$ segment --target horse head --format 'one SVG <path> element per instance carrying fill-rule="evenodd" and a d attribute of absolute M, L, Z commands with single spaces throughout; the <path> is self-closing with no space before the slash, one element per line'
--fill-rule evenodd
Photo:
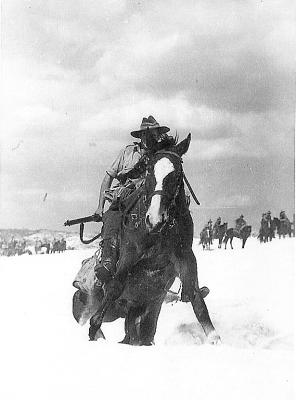
<path fill-rule="evenodd" d="M 147 173 L 145 183 L 146 196 L 148 201 L 147 205 L 148 207 L 145 220 L 147 228 L 151 230 L 158 226 L 160 227 L 167 222 L 170 216 L 170 210 L 174 207 L 176 199 L 179 193 L 181 185 L 183 185 L 182 157 L 188 150 L 191 138 L 190 134 L 180 143 L 158 151 L 151 155 L 147 167 Z"/>

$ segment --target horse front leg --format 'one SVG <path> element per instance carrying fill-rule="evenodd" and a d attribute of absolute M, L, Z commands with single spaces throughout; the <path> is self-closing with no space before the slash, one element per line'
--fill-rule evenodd
<path fill-rule="evenodd" d="M 99 308 L 90 320 L 89 337 L 89 341 L 93 341 L 97 340 L 98 336 L 98 334 L 102 333 L 101 328 L 102 323 L 105 315 L 112 302 L 108 296 L 107 293 L 104 297 L 102 302 Z"/>
<path fill-rule="evenodd" d="M 124 287 L 122 283 L 114 278 L 109 283 L 105 285 L 105 295 L 99 308 L 95 314 L 94 314 L 90 320 L 89 337 L 89 341 L 93 341 L 97 339 L 97 335 L 101 328 L 102 323 L 105 315 L 110 306 L 113 304 L 116 299 L 120 297 Z"/>
<path fill-rule="evenodd" d="M 197 265 L 195 256 L 191 248 L 186 251 L 182 253 L 181 268 L 180 274 L 183 287 L 182 294 L 184 290 L 192 305 L 195 314 L 205 333 L 207 337 L 207 341 L 212 344 L 217 344 L 221 342 L 221 340 L 212 323 L 204 300 L 201 292 L 199 288 L 197 272 Z"/>
<path fill-rule="evenodd" d="M 167 294 L 159 296 L 161 297 L 152 303 L 147 306 L 145 312 L 141 315 L 140 320 L 139 333 L 140 345 L 149 346 L 154 344 L 154 337 L 156 332 L 158 319 L 161 309 L 162 304 L 166 295 Z"/>
<path fill-rule="evenodd" d="M 225 244 L 225 249 L 227 249 L 227 243 L 229 239 L 229 236 L 226 236 L 224 240 Z"/>
<path fill-rule="evenodd" d="M 211 344 L 219 344 L 221 343 L 221 339 L 219 335 L 215 329 L 210 318 L 207 307 L 200 291 L 196 291 L 194 298 L 191 299 L 191 303 L 195 314 L 204 331 L 207 338 L 207 342 Z"/>
<path fill-rule="evenodd" d="M 128 312 L 125 319 L 125 336 L 123 340 L 119 343 L 125 344 L 136 345 L 140 345 L 140 341 L 137 324 L 136 323 L 137 318 L 144 312 L 143 307 L 131 307 Z"/>
<path fill-rule="evenodd" d="M 232 243 L 233 239 L 233 235 L 230 239 L 230 244 L 232 250 L 233 248 Z"/>

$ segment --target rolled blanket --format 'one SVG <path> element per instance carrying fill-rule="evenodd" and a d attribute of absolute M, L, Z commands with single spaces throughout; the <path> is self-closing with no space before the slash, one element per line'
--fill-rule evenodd
<path fill-rule="evenodd" d="M 84 325 L 94 314 L 98 308 L 99 303 L 99 299 L 97 290 L 95 290 L 95 286 L 96 278 L 94 270 L 97 261 L 100 257 L 101 253 L 101 249 L 99 249 L 93 256 L 89 258 L 82 261 L 82 265 L 80 269 L 73 282 L 73 286 L 78 289 L 74 294 L 73 298 L 72 311 L 73 315 L 75 319 L 80 325 Z"/>
<path fill-rule="evenodd" d="M 82 291 L 82 292 L 90 295 L 93 293 L 96 279 L 94 269 L 98 259 L 100 259 L 101 253 L 101 248 L 99 248 L 94 254 L 93 256 L 89 258 L 82 261 L 82 265 L 73 282 L 73 286 L 78 289 Z"/>

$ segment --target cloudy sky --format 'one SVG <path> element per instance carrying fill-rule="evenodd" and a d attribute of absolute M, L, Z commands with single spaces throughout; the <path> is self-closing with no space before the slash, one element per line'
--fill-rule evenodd
<path fill-rule="evenodd" d="M 131 142 L 130 131 L 139 127 L 142 117 L 152 114 L 160 123 L 167 125 L 183 139 L 191 131 L 193 139 L 190 148 L 184 159 L 184 169 L 201 203 L 201 207 L 191 206 L 197 225 L 203 224 L 207 218 L 221 215 L 231 223 L 242 212 L 250 223 L 255 223 L 266 209 L 278 213 L 283 208 L 292 216 L 294 204 L 294 85 L 295 24 L 293 1 L 254 0 L 105 0 L 2 0 L 2 67 L 4 91 L 1 124 L 1 227 L 61 228 L 65 219 L 91 214 L 96 209 L 100 183 L 106 169 L 123 146 Z"/>

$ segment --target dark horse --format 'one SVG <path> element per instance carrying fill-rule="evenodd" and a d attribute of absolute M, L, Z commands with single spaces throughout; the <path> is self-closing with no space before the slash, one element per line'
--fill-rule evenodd
<path fill-rule="evenodd" d="M 199 289 L 195 256 L 192 249 L 193 233 L 193 222 L 187 206 L 183 180 L 182 157 L 188 149 L 191 137 L 189 136 L 179 144 L 174 143 L 168 148 L 154 152 L 149 157 L 145 166 L 146 174 L 144 185 L 124 201 L 123 222 L 120 237 L 120 254 L 116 273 L 113 280 L 104 287 L 104 293 L 100 295 L 97 310 L 90 320 L 89 336 L 90 340 L 96 340 L 98 336 L 102 336 L 101 327 L 102 322 L 125 316 L 125 337 L 122 343 L 144 345 L 151 345 L 154 340 L 159 313 L 167 292 L 177 276 L 179 276 L 195 314 L 207 337 L 208 342 L 215 344 L 221 341 L 210 319 L 204 298 L 208 291 L 207 287 L 205 294 Z"/>
<path fill-rule="evenodd" d="M 199 244 L 202 244 L 203 250 L 208 249 L 206 250 L 210 250 L 211 240 L 210 230 L 209 227 L 206 227 L 201 231 L 200 236 L 200 240 Z"/>
<path fill-rule="evenodd" d="M 223 239 L 227 231 L 228 224 L 227 223 L 223 223 L 223 224 L 217 226 L 214 233 L 214 239 L 218 239 L 219 245 L 218 243 L 218 248 L 221 248 L 222 246 Z"/>
<path fill-rule="evenodd" d="M 261 225 L 259 233 L 259 238 L 260 242 L 264 242 L 265 243 L 272 240 L 275 237 L 274 234 L 276 228 L 276 224 L 274 220 L 270 219 L 269 220 L 263 219 L 261 221 Z"/>
<path fill-rule="evenodd" d="M 292 234 L 292 225 L 289 219 L 288 218 L 282 219 L 280 219 L 276 217 L 274 217 L 273 221 L 280 239 L 282 235 L 285 239 L 285 237 L 287 234 L 290 238 Z"/>
<path fill-rule="evenodd" d="M 249 225 L 245 225 L 238 231 L 233 228 L 231 228 L 227 229 L 224 240 L 225 245 L 225 249 L 226 249 L 228 240 L 230 240 L 231 249 L 233 249 L 232 243 L 233 239 L 233 237 L 236 237 L 242 239 L 242 249 L 243 247 L 244 249 L 247 238 L 250 236 L 251 232 L 251 226 Z"/>

